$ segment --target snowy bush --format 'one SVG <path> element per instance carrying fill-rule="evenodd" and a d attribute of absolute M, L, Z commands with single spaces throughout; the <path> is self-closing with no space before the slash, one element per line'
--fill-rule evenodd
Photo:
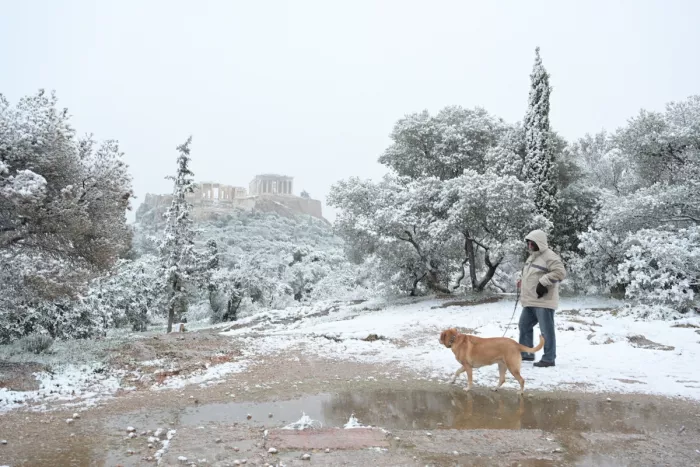
<path fill-rule="evenodd" d="M 678 320 L 688 317 L 688 312 L 683 313 L 674 308 L 664 305 L 658 304 L 628 303 L 618 309 L 615 316 L 624 317 L 631 317 L 638 321 L 673 320 Z"/>
<path fill-rule="evenodd" d="M 45 353 L 53 344 L 54 340 L 50 336 L 43 334 L 35 334 L 24 337 L 20 340 L 20 344 L 25 351 L 37 354 Z"/>
<path fill-rule="evenodd" d="M 625 259 L 618 265 L 617 281 L 626 285 L 626 296 L 631 299 L 642 300 L 648 303 L 672 304 L 681 310 L 687 310 L 693 306 L 696 293 L 700 284 L 700 226 L 676 231 L 640 230 L 626 239 Z"/>
<path fill-rule="evenodd" d="M 570 262 L 571 273 L 569 282 L 576 285 L 576 290 L 591 294 L 606 293 L 619 286 L 618 277 L 618 265 L 625 259 L 625 248 L 623 243 L 624 239 L 619 236 L 608 231 L 595 230 L 591 228 L 587 232 L 580 234 L 580 248 L 582 252 L 582 256 L 574 257 Z"/>
<path fill-rule="evenodd" d="M 120 260 L 110 273 L 93 280 L 90 284 L 88 291 L 76 307 L 89 308 L 101 321 L 104 328 L 121 327 L 128 325 L 135 331 L 145 331 L 148 325 L 155 316 L 160 315 L 165 316 L 165 284 L 163 276 L 159 269 L 159 259 L 151 255 L 144 255 L 134 260 Z"/>

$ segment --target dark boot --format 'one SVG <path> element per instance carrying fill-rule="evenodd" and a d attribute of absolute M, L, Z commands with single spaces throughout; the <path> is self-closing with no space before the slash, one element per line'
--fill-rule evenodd
<path fill-rule="evenodd" d="M 555 362 L 551 361 L 546 361 L 540 360 L 540 361 L 533 364 L 534 367 L 553 367 L 555 366 Z"/>
<path fill-rule="evenodd" d="M 522 354 L 521 357 L 522 357 L 522 361 L 534 361 L 535 359 L 534 355 Z"/>

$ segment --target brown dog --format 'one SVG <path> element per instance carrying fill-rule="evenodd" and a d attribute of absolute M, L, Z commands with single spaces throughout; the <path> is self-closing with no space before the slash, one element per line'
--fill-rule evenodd
<path fill-rule="evenodd" d="M 498 390 L 505 381 L 506 367 L 520 384 L 520 390 L 517 394 L 524 394 L 524 380 L 520 374 L 521 362 L 521 352 L 534 353 L 542 349 L 544 345 L 544 338 L 541 334 L 539 343 L 534 349 L 522 345 L 510 338 L 481 338 L 476 336 L 459 333 L 456 329 L 451 328 L 442 332 L 440 336 L 440 343 L 446 347 L 451 348 L 458 362 L 462 364 L 461 368 L 457 370 L 451 382 L 453 384 L 461 373 L 467 371 L 468 387 L 464 390 L 469 391 L 472 387 L 472 369 L 490 365 L 498 363 L 500 376 L 499 382 L 494 391 Z"/>

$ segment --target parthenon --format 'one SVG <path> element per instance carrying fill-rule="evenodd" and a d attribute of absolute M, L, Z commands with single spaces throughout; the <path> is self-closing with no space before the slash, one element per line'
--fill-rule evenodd
<path fill-rule="evenodd" d="M 263 194 L 292 195 L 292 183 L 293 177 L 271 174 L 264 174 L 262 175 L 258 175 L 249 183 L 249 192 L 251 196 Z"/>

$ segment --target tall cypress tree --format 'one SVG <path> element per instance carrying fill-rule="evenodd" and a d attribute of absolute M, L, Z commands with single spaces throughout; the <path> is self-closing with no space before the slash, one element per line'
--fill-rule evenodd
<path fill-rule="evenodd" d="M 164 238 L 161 247 L 161 252 L 165 273 L 167 277 L 168 309 L 168 318 L 167 333 L 171 332 L 174 319 L 179 318 L 187 308 L 187 294 L 186 289 L 196 265 L 196 261 L 194 249 L 194 240 L 195 234 L 190 216 L 191 206 L 187 199 L 187 194 L 194 192 L 194 186 L 193 174 L 189 168 L 190 160 L 190 151 L 189 147 L 192 138 L 190 136 L 185 143 L 177 147 L 179 154 L 177 161 L 177 171 L 176 176 L 165 177 L 174 181 L 172 203 L 166 214 L 166 225 Z"/>
<path fill-rule="evenodd" d="M 549 83 L 549 75 L 543 66 L 540 54 L 540 48 L 537 46 L 535 61 L 531 75 L 531 86 L 529 97 L 528 109 L 525 120 L 526 155 L 524 171 L 526 179 L 535 186 L 535 196 L 534 200 L 538 213 L 553 221 L 558 207 L 557 198 L 557 185 L 556 180 L 554 147 L 550 131 L 549 115 L 551 87 Z"/>

